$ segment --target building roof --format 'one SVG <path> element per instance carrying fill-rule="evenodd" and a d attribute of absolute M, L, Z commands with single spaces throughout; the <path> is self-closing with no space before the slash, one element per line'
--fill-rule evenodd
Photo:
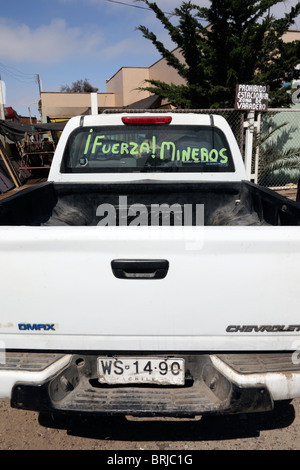
<path fill-rule="evenodd" d="M 131 104 L 126 107 L 126 108 L 133 109 L 153 109 L 159 107 L 161 103 L 161 98 L 156 95 L 152 95 L 148 97 Z"/>

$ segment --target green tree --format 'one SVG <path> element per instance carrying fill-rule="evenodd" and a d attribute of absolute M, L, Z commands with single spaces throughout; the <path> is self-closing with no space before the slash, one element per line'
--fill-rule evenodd
<path fill-rule="evenodd" d="M 285 43 L 282 39 L 283 34 L 292 26 L 300 11 L 300 2 L 281 18 L 276 19 L 270 12 L 271 7 L 281 2 L 277 0 L 210 0 L 210 8 L 199 7 L 188 1 L 184 1 L 180 7 L 176 9 L 170 19 L 156 4 L 146 0 L 140 0 L 151 9 L 167 31 L 175 46 L 181 50 L 184 61 L 180 60 L 158 40 L 157 36 L 146 27 L 141 25 L 137 29 L 141 31 L 144 37 L 150 40 L 169 65 L 177 70 L 178 74 L 185 80 L 185 85 L 176 85 L 149 79 L 143 89 L 168 99 L 174 106 L 182 108 L 202 108 L 233 107 L 236 84 L 262 84 L 270 86 L 270 103 L 273 107 L 289 105 L 291 100 L 287 87 L 283 87 L 282 83 L 291 81 L 294 68 L 299 61 L 300 53 L 300 41 Z"/>
<path fill-rule="evenodd" d="M 94 88 L 88 81 L 86 78 L 83 80 L 78 80 L 74 82 L 73 82 L 71 86 L 67 85 L 62 85 L 60 89 L 61 92 L 80 93 L 88 93 L 97 92 L 99 88 Z"/>

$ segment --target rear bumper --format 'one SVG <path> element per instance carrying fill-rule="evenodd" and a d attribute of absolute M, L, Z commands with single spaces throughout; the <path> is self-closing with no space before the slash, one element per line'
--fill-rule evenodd
<path fill-rule="evenodd" d="M 209 355 L 205 354 L 180 355 L 186 361 L 186 386 L 112 386 L 100 384 L 97 380 L 96 355 L 67 355 L 27 353 L 26 359 L 15 365 L 21 355 L 17 353 L 9 353 L 6 365 L 0 365 L 0 389 L 2 398 L 11 398 L 11 405 L 16 408 L 48 412 L 148 416 L 191 416 L 207 414 L 228 414 L 271 410 L 276 400 L 292 399 L 300 397 L 300 365 L 293 363 L 292 353 L 230 354 Z"/>

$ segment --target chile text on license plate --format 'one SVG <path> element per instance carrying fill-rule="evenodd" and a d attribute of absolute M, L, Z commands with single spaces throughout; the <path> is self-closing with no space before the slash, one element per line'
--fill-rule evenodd
<path fill-rule="evenodd" d="M 185 377 L 185 363 L 183 358 L 161 358 L 157 357 L 153 358 L 145 357 L 98 357 L 98 379 L 100 383 L 111 384 L 123 384 L 127 383 L 132 384 L 143 383 L 147 383 L 167 385 L 184 385 Z"/>

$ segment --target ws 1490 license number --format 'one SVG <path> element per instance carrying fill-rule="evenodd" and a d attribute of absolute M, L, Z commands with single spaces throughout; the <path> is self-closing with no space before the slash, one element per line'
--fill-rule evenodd
<path fill-rule="evenodd" d="M 139 383 L 144 383 L 180 385 L 184 385 L 185 371 L 185 366 L 184 359 L 180 358 L 159 358 L 117 357 L 119 358 L 98 357 L 98 379 L 100 383 L 112 384 Z"/>

